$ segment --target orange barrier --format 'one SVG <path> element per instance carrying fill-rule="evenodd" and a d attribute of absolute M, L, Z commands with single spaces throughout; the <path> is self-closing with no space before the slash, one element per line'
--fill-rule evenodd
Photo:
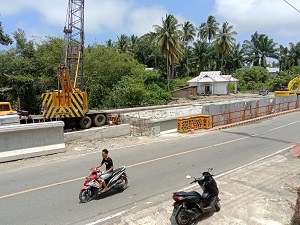
<path fill-rule="evenodd" d="M 252 119 L 263 116 L 281 112 L 289 110 L 298 108 L 299 106 L 299 100 L 295 100 L 297 101 L 292 101 L 281 103 L 273 104 L 269 104 L 265 106 L 258 106 L 250 108 L 234 111 L 230 111 L 218 114 L 213 114 L 212 116 L 211 127 L 239 122 L 245 120 Z"/>
<path fill-rule="evenodd" d="M 210 128 L 210 116 L 208 115 L 195 115 L 197 116 L 192 116 L 188 117 L 180 118 L 177 119 L 177 131 L 181 133 L 191 131 L 192 127 L 191 129 L 192 125 L 194 128 L 193 128 L 194 130 L 201 129 L 206 129 Z"/>

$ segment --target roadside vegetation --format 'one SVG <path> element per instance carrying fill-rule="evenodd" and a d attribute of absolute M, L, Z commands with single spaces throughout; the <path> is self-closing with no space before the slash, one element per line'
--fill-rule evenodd
<path fill-rule="evenodd" d="M 89 107 L 96 109 L 106 109 L 165 104 L 172 101 L 171 92 L 181 86 L 187 85 L 187 81 L 196 76 L 202 71 L 222 71 L 222 74 L 230 74 L 239 79 L 238 92 L 258 91 L 263 87 L 269 91 L 273 91 L 287 84 L 292 78 L 300 74 L 300 43 L 290 43 L 288 47 L 280 45 L 267 35 L 255 33 L 241 43 L 237 43 L 235 38 L 237 34 L 232 25 L 227 22 L 219 24 L 213 16 L 209 16 L 207 20 L 197 26 L 188 21 L 182 24 L 171 14 L 162 19 L 161 24 L 153 25 L 153 30 L 139 37 L 134 35 L 128 36 L 121 34 L 117 37 L 117 41 L 107 40 L 104 46 L 96 43 L 84 47 L 84 74 L 83 85 L 89 94 Z M 56 69 L 60 61 L 63 47 L 63 38 L 50 37 L 27 39 L 25 31 L 20 28 L 10 36 L 4 32 L 0 23 L 0 45 L 10 46 L 5 50 L 0 51 L 0 101 L 11 101 L 16 108 L 18 97 L 21 103 L 21 108 L 28 111 L 32 114 L 40 112 L 41 102 L 41 94 L 47 90 L 57 90 L 57 78 Z M 279 67 L 280 71 L 272 78 L 265 67 Z M 275 61 L 268 64 L 266 59 Z M 233 90 L 234 86 L 229 86 L 229 90 Z"/>

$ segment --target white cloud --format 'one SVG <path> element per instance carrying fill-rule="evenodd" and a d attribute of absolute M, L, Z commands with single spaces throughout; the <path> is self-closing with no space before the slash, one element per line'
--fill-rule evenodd
<path fill-rule="evenodd" d="M 264 32 L 266 33 L 273 30 L 273 33 L 277 33 L 278 35 L 285 36 L 297 35 L 300 36 L 300 32 L 298 28 L 300 21 L 300 14 L 294 9 L 282 0 L 278 1 L 270 0 L 249 0 L 245 1 L 237 0 L 215 0 L 215 12 L 217 16 L 222 18 L 229 23 L 234 25 L 234 29 L 239 32 L 246 32 L 250 30 L 257 31 L 260 33 Z M 289 0 L 290 3 L 297 8 L 300 9 L 300 1 L 296 0 Z"/>
<path fill-rule="evenodd" d="M 132 35 L 133 34 L 140 36 L 151 31 L 153 31 L 153 25 L 160 25 L 163 17 L 164 18 L 165 18 L 166 12 L 166 10 L 160 7 L 155 7 L 147 8 L 143 7 L 141 8 L 133 9 L 130 14 L 128 24 L 128 31 L 130 31 Z"/>
<path fill-rule="evenodd" d="M 155 6 L 147 8 L 138 6 L 138 0 L 89 0 L 85 2 L 85 33 L 95 34 L 107 31 L 110 32 L 114 32 L 118 34 L 124 33 L 130 35 L 130 34 L 141 35 L 150 31 L 153 30 L 152 25 L 161 23 L 161 18 L 164 17 L 167 12 L 164 8 Z M 41 22 L 46 25 L 59 26 L 63 29 L 67 14 L 67 7 L 68 1 L 57 0 L 45 1 L 41 2 L 41 0 L 1 0 L 1 10 L 0 12 L 2 16 L 14 16 L 28 10 L 36 11 L 41 17 Z"/>

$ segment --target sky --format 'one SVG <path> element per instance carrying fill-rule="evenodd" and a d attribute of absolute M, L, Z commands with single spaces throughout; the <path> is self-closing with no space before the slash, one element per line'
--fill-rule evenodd
<path fill-rule="evenodd" d="M 117 41 L 118 36 L 124 34 L 129 36 L 133 34 L 139 36 L 154 30 L 152 25 L 162 25 L 162 21 L 168 13 L 174 15 L 181 24 L 187 21 L 191 22 L 195 27 L 199 27 L 202 22 L 206 22 L 210 15 L 214 16 L 220 25 L 226 22 L 233 26 L 233 30 L 237 32 L 236 39 L 236 43 L 243 43 L 244 40 L 251 40 L 251 36 L 257 31 L 260 34 L 266 34 L 269 38 L 273 38 L 274 42 L 282 45 L 288 47 L 290 42 L 295 44 L 300 41 L 300 11 L 300 0 L 183 0 L 85 0 L 85 19 L 84 23 L 85 31 L 85 45 L 96 43 L 101 44 L 105 44 L 107 40 Z M 28 40 L 44 38 L 47 36 L 62 37 L 67 13 L 68 0 L 0 0 L 0 19 L 5 34 L 11 35 L 19 28 L 25 31 Z"/>

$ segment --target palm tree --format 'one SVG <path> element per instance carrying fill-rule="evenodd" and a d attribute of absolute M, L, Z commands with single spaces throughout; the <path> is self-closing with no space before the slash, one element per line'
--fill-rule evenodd
<path fill-rule="evenodd" d="M 195 33 L 196 30 L 193 24 L 192 24 L 188 21 L 189 22 L 184 22 L 184 24 L 182 26 L 183 33 L 182 40 L 185 46 L 185 53 L 186 61 L 187 75 L 189 75 L 189 66 L 187 50 L 188 50 L 188 46 L 189 42 L 193 41 L 196 34 Z"/>
<path fill-rule="evenodd" d="M 206 23 L 201 23 L 200 27 L 198 29 L 198 38 L 199 36 L 202 40 L 207 39 L 208 39 L 209 43 L 213 40 L 219 28 L 218 27 L 219 24 L 216 21 L 215 17 L 213 16 L 209 16 Z"/>
<path fill-rule="evenodd" d="M 238 32 L 232 31 L 233 27 L 233 26 L 228 24 L 228 22 L 224 22 L 220 30 L 219 28 L 216 35 L 215 34 L 214 44 L 216 47 L 219 53 L 221 53 L 222 57 L 221 62 L 221 69 L 223 69 L 224 54 L 228 53 L 231 51 L 232 47 L 235 43 L 235 41 L 236 39 L 231 36 L 238 34 L 236 33 Z"/>
<path fill-rule="evenodd" d="M 245 40 L 243 43 L 243 49 L 245 50 L 245 54 L 246 58 L 245 60 L 249 62 L 249 64 L 253 64 L 253 66 L 259 66 L 259 51 L 257 47 L 257 40 L 258 40 L 260 35 L 256 32 L 252 35 L 251 36 L 251 41 Z"/>
<path fill-rule="evenodd" d="M 168 90 L 170 90 L 170 79 L 174 78 L 174 64 L 179 61 L 182 55 L 182 47 L 180 43 L 180 38 L 182 35 L 182 31 L 178 28 L 182 25 L 178 24 L 178 20 L 172 15 L 166 15 L 166 17 L 164 21 L 162 18 L 162 26 L 156 25 L 152 26 L 156 29 L 155 30 L 157 36 L 156 39 L 157 46 L 159 50 L 166 59 L 167 69 L 168 86 Z"/>
<path fill-rule="evenodd" d="M 244 41 L 243 48 L 244 48 L 247 55 L 248 55 L 248 59 L 251 64 L 252 62 L 254 66 L 260 66 L 258 65 L 265 67 L 267 66 L 266 58 L 268 57 L 276 59 L 280 56 L 278 56 L 278 51 L 277 46 L 276 48 L 277 43 L 274 43 L 273 39 L 269 39 L 268 35 L 262 34 L 258 34 L 256 31 L 255 34 L 251 36 L 251 41 Z"/>
<path fill-rule="evenodd" d="M 261 61 L 260 65 L 266 68 L 267 66 L 266 58 L 268 57 L 271 58 L 278 59 L 278 51 L 277 46 L 276 48 L 277 43 L 274 43 L 273 39 L 269 39 L 268 36 L 264 35 L 260 35 L 259 39 L 258 40 L 258 47 Z"/>
<path fill-rule="evenodd" d="M 195 65 L 195 67 L 197 67 L 199 73 L 204 70 L 209 70 L 210 68 L 209 62 L 211 50 L 210 52 L 210 46 L 207 42 L 198 40 L 192 45 L 194 45 L 193 50 L 193 57 L 192 59 Z"/>
<path fill-rule="evenodd" d="M 114 48 L 115 44 L 110 38 L 108 41 L 105 41 L 107 49 L 108 48 Z"/>
<path fill-rule="evenodd" d="M 117 36 L 118 40 L 116 43 L 116 45 L 117 51 L 123 53 L 128 52 L 129 48 L 130 40 L 125 34 L 121 34 L 120 38 L 119 36 Z"/>
<path fill-rule="evenodd" d="M 205 41 L 207 40 L 207 31 L 206 27 L 207 29 L 207 25 L 204 21 L 203 24 L 202 22 L 198 29 L 198 32 L 197 37 L 201 38 L 200 39 L 200 40 Z"/>
<path fill-rule="evenodd" d="M 241 46 L 239 42 L 236 46 L 234 43 L 231 54 L 233 67 L 234 69 L 238 69 L 242 67 L 243 67 L 244 57 L 244 50 L 245 49 L 241 48 Z"/>
<path fill-rule="evenodd" d="M 279 50 L 279 59 L 278 57 L 279 65 L 279 70 L 281 71 L 289 69 L 288 56 L 289 51 L 287 47 L 285 47 L 282 45 L 280 45 Z"/>
<path fill-rule="evenodd" d="M 292 43 L 289 43 L 290 46 L 289 57 L 290 62 L 291 60 L 292 66 L 298 66 L 300 63 L 300 42 L 296 43 L 296 45 Z"/>

